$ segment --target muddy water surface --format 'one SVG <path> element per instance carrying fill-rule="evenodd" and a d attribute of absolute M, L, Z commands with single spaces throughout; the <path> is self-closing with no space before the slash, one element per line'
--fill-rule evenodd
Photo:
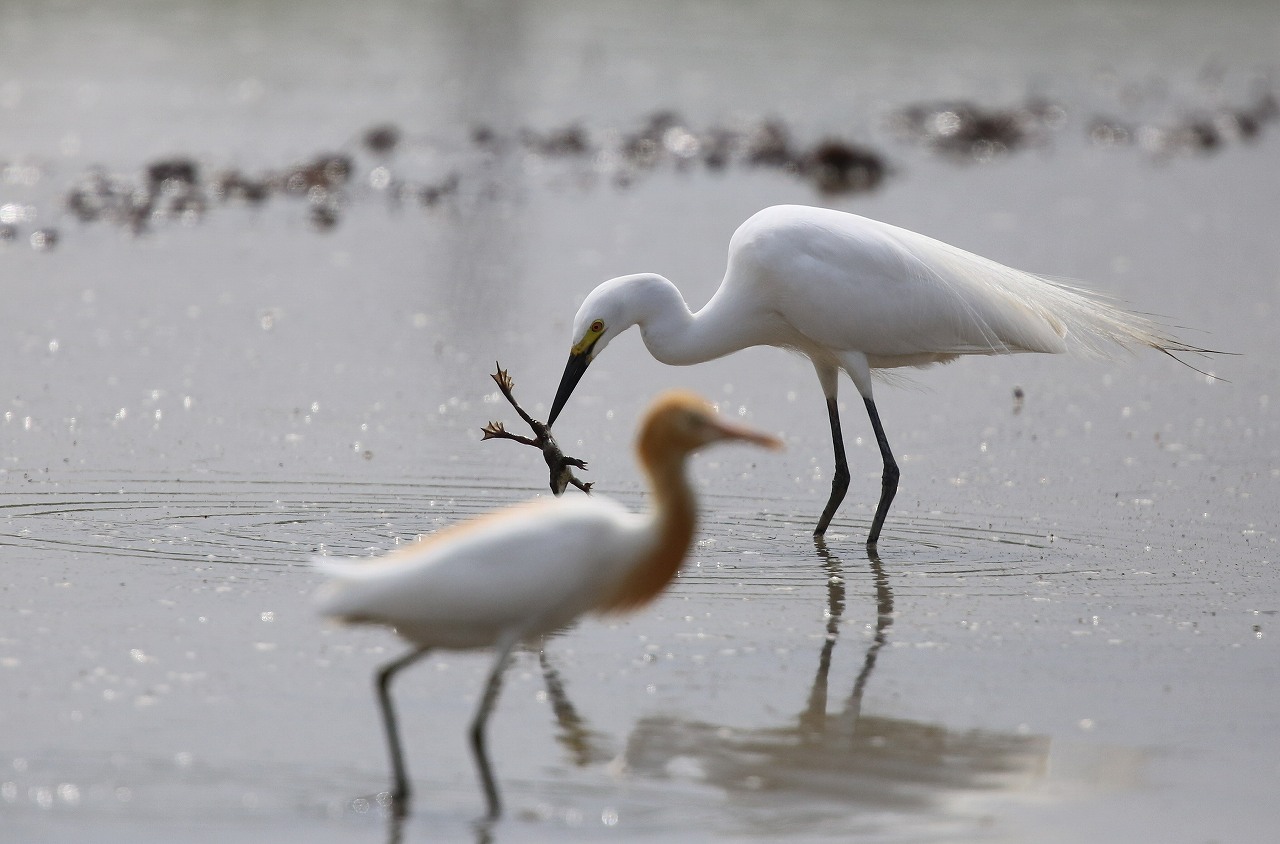
<path fill-rule="evenodd" d="M 0 841 L 454 840 L 1263 841 L 1276 827 L 1280 459 L 1276 433 L 1280 125 L 1269 110 L 1280 16 L 1269 3 L 1216 7 L 970 3 L 894 11 L 880 4 L 412 4 L 93 7 L 9 3 L 0 13 L 0 373 Z M 514 417 L 487 377 L 496 360 L 511 370 L 523 404 L 545 417 L 579 299 L 602 278 L 646 269 L 667 274 L 700 306 L 717 286 L 729 234 L 755 210 L 778 201 L 825 204 L 899 223 L 1026 269 L 1084 280 L 1185 327 L 1187 340 L 1241 355 L 1193 361 L 1208 377 L 1152 353 L 1105 362 L 1042 358 L 962 361 L 876 393 L 904 478 L 876 558 L 862 548 L 878 487 L 879 459 L 859 401 L 843 403 L 855 483 L 824 545 L 809 536 L 829 483 L 829 439 L 817 384 L 808 363 L 766 348 L 686 370 L 660 366 L 626 335 L 591 369 L 556 430 L 602 492 L 644 506 L 629 448 L 635 418 L 655 391 L 678 384 L 705 392 L 726 412 L 786 438 L 781 455 L 725 447 L 694 464 L 706 511 L 696 554 L 670 594 L 634 618 L 588 621 L 518 656 L 491 724 L 491 753 L 509 812 L 494 826 L 474 825 L 483 805 L 462 735 L 490 658 L 442 653 L 403 677 L 397 691 L 418 800 L 403 828 L 391 827 L 378 801 L 388 774 L 369 678 L 402 647 L 388 632 L 328 628 L 310 610 L 312 553 L 371 554 L 491 508 L 544 493 L 545 467 L 532 449 L 479 439 L 482 424 Z"/>

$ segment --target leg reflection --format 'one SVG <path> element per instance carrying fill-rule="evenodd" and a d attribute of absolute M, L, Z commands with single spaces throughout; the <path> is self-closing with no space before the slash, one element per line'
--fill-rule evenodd
<path fill-rule="evenodd" d="M 559 729 L 555 738 L 567 751 L 574 765 L 582 767 L 611 760 L 615 755 L 605 744 L 604 737 L 591 729 L 568 697 L 561 675 L 552 663 L 545 649 L 539 649 L 539 660 L 551 705 Z"/>
<path fill-rule="evenodd" d="M 824 539 L 820 536 L 814 536 L 814 543 L 828 577 L 828 596 L 826 636 L 819 658 L 818 669 L 810 692 L 806 709 L 800 715 L 801 729 L 820 734 L 825 729 L 828 691 L 828 678 L 832 656 L 839 633 L 839 628 L 845 607 L 845 586 L 841 561 L 827 549 Z"/>
<path fill-rule="evenodd" d="M 875 581 L 877 609 L 877 617 L 873 639 L 864 656 L 863 665 L 855 681 L 847 709 L 855 719 L 860 714 L 864 690 L 876 663 L 879 651 L 887 641 L 889 629 L 892 625 L 894 616 L 894 603 L 892 590 L 879 556 L 874 547 L 869 547 L 867 551 L 868 559 Z"/>
<path fill-rule="evenodd" d="M 839 557 L 830 550 L 821 536 L 815 536 L 813 544 L 828 578 L 827 635 L 819 659 L 818 669 L 812 685 L 807 706 L 800 716 L 800 727 L 812 733 L 822 733 L 826 728 L 829 670 L 846 603 L 846 592 L 843 564 Z M 875 583 L 877 610 L 877 616 L 873 638 L 866 651 L 850 697 L 842 716 L 844 720 L 856 723 L 860 713 L 863 695 L 881 649 L 888 639 L 888 630 L 892 626 L 894 614 L 893 594 L 885 571 L 875 547 L 867 547 L 866 552 Z"/>
<path fill-rule="evenodd" d="M 851 824 L 877 830 L 877 817 L 890 818 L 880 837 L 902 838 L 892 826 L 917 817 L 924 826 L 934 817 L 954 823 L 954 797 L 1004 790 L 1015 793 L 1044 776 L 1049 747 L 1048 737 L 965 729 L 874 711 L 894 701 L 875 697 L 865 713 L 862 704 L 895 620 L 894 596 L 884 567 L 875 552 L 868 552 L 872 589 L 857 588 L 867 583 L 859 568 L 845 564 L 820 541 L 814 546 L 827 578 L 825 632 L 814 677 L 800 680 L 811 684 L 798 714 L 785 715 L 781 723 L 746 726 L 671 715 L 644 717 L 630 734 L 624 759 L 630 775 L 669 784 L 687 771 L 700 787 L 719 787 L 732 799 L 737 821 L 775 823 L 778 811 L 788 811 L 801 829 L 809 806 L 815 824 L 825 832 L 835 804 L 848 806 Z M 860 658 L 837 661 L 834 650 L 848 603 L 866 593 L 874 593 L 875 615 L 854 608 L 857 617 L 875 621 L 853 635 Z M 828 711 L 830 671 L 849 667 L 852 690 Z"/>

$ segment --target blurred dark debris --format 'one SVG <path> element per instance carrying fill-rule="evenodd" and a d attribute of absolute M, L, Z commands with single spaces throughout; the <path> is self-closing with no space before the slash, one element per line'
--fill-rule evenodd
<path fill-rule="evenodd" d="M 351 178 L 354 163 L 351 157 L 341 154 L 323 154 L 302 165 L 297 165 L 285 172 L 282 178 L 283 191 L 288 195 L 305 199 L 308 205 L 308 221 L 312 228 L 318 231 L 326 231 L 335 227 L 340 221 L 340 213 L 344 199 L 344 190 Z"/>
<path fill-rule="evenodd" d="M 741 144 L 743 158 L 749 166 L 777 169 L 808 182 L 823 195 L 834 195 L 867 192 L 876 190 L 890 170 L 883 155 L 870 147 L 838 138 L 828 137 L 807 148 L 797 146 L 783 123 L 772 119 L 751 127 L 743 137 Z M 726 139 L 722 131 L 718 136 L 723 143 Z"/>
<path fill-rule="evenodd" d="M 277 170 L 254 173 L 235 168 L 221 169 L 206 179 L 203 168 L 193 159 L 181 156 L 159 159 L 146 165 L 140 174 L 129 176 L 111 174 L 100 168 L 90 169 L 64 194 L 65 211 L 82 223 L 109 223 L 139 235 L 164 222 L 198 223 L 206 216 L 212 203 L 258 206 L 278 197 L 305 201 L 307 222 L 318 231 L 330 230 L 340 223 L 342 211 L 357 188 L 357 161 L 352 155 L 337 152 L 319 154 L 306 161 Z M 376 189 L 395 187 L 394 197 L 413 196 L 425 207 L 433 206 L 456 193 L 459 181 L 455 173 L 434 182 L 412 185 L 393 181 L 389 168 L 380 164 L 369 170 L 366 180 L 358 183 Z M 398 143 L 398 131 L 387 125 L 371 129 L 364 137 L 364 146 L 377 149 L 379 156 L 391 155 Z"/>
<path fill-rule="evenodd" d="M 524 148 L 537 154 L 549 157 L 568 157 L 585 155 L 592 151 L 586 130 L 577 124 L 541 133 L 531 129 L 523 129 L 520 133 L 520 141 Z"/>
<path fill-rule="evenodd" d="M 499 145 L 499 140 L 497 132 L 491 127 L 481 124 L 473 127 L 470 136 L 471 141 L 474 146 L 497 153 Z"/>
<path fill-rule="evenodd" d="M 50 251 L 57 245 L 59 238 L 57 229 L 45 227 L 33 231 L 29 238 L 31 247 L 37 251 Z"/>
<path fill-rule="evenodd" d="M 453 196 L 457 193 L 460 180 L 458 174 L 454 172 L 435 184 L 427 184 L 416 188 L 416 195 L 421 205 L 425 207 L 432 207 Z"/>
<path fill-rule="evenodd" d="M 735 133 L 730 130 L 719 127 L 714 127 L 705 134 L 703 140 L 702 159 L 704 164 L 709 170 L 718 171 L 727 167 L 730 162 L 736 140 Z"/>
<path fill-rule="evenodd" d="M 785 123 L 771 119 L 736 127 L 717 125 L 707 129 L 694 128 L 673 111 L 663 110 L 649 115 L 638 128 L 628 132 L 604 131 L 597 139 L 577 124 L 547 131 L 521 130 L 516 141 L 526 155 L 549 159 L 582 160 L 592 175 L 605 178 L 619 188 L 629 187 L 645 174 L 667 168 L 683 173 L 700 166 L 710 172 L 722 172 L 733 166 L 773 169 L 809 182 L 823 194 L 841 194 L 875 190 L 889 171 L 880 152 L 837 138 L 826 139 L 808 149 L 795 143 Z M 511 144 L 488 126 L 475 128 L 471 135 L 474 146 L 491 153 L 510 148 Z"/>
<path fill-rule="evenodd" d="M 159 160 L 148 165 L 146 172 L 149 186 L 154 193 L 165 190 L 173 191 L 178 189 L 191 187 L 197 184 L 199 168 L 196 162 L 188 158 L 176 158 L 165 160 Z"/>
<path fill-rule="evenodd" d="M 1134 127 L 1121 121 L 1103 117 L 1096 117 L 1087 125 L 1087 134 L 1092 143 L 1102 146 L 1126 146 L 1132 143 L 1134 139 Z"/>
<path fill-rule="evenodd" d="M 1274 94 L 1268 91 L 1261 94 L 1250 105 L 1239 107 L 1221 107 L 1211 112 L 1201 111 L 1188 113 L 1169 123 L 1133 123 L 1108 117 L 1095 117 L 1087 126 L 1088 137 L 1095 145 L 1111 147 L 1135 146 L 1156 159 L 1219 152 L 1229 144 L 1254 142 L 1260 137 L 1265 126 L 1280 118 L 1280 107 Z"/>
<path fill-rule="evenodd" d="M 785 125 L 776 120 L 767 120 L 748 129 L 742 140 L 743 153 L 746 163 L 755 166 L 783 168 L 795 167 L 796 157 L 792 150 L 789 132 Z"/>
<path fill-rule="evenodd" d="M 350 179 L 354 164 L 350 156 L 339 154 L 321 154 L 305 164 L 292 167 L 282 176 L 282 186 L 287 193 L 298 196 L 308 195 L 317 190 L 326 191 L 337 191 L 344 187 Z"/>
<path fill-rule="evenodd" d="M 1067 113 L 1060 105 L 1034 97 L 1020 105 L 1005 109 L 985 108 L 969 102 L 955 102 L 913 105 L 895 112 L 889 119 L 889 128 L 898 139 L 924 145 L 955 160 L 980 163 L 989 161 L 1026 147 L 1046 144 L 1051 133 L 1064 125 Z"/>
<path fill-rule="evenodd" d="M 238 170 L 228 170 L 218 173 L 213 179 L 211 185 L 211 193 L 218 201 L 229 202 L 236 201 L 254 205 L 264 202 L 271 194 L 271 186 L 267 179 L 259 177 L 251 177 Z"/>
<path fill-rule="evenodd" d="M 365 148 L 374 154 L 385 155 L 393 152 L 400 142 L 401 138 L 401 133 L 399 128 L 393 124 L 383 124 L 369 128 L 363 135 L 362 141 Z"/>
<path fill-rule="evenodd" d="M 212 167 L 185 153 L 158 158 L 129 175 L 94 166 L 81 174 L 60 198 L 65 214 L 84 224 L 109 224 L 140 235 L 162 224 L 195 224 L 223 205 L 261 207 L 276 200 L 302 204 L 301 215 L 315 231 L 334 230 L 352 204 L 380 199 L 395 209 L 409 204 L 430 211 L 454 204 L 509 197 L 513 189 L 507 164 L 515 163 L 543 189 L 591 189 L 605 183 L 621 190 L 660 173 L 728 175 L 736 170 L 769 171 L 809 184 L 823 198 L 877 191 L 894 171 L 882 149 L 831 133 L 812 142 L 797 138 L 793 127 L 775 118 L 695 126 L 673 110 L 662 109 L 645 116 L 632 129 L 590 127 L 577 121 L 549 128 L 521 127 L 506 130 L 479 123 L 450 142 L 408 136 L 393 122 L 372 125 L 335 151 L 318 153 L 302 162 L 253 172 L 231 166 Z M 1259 83 L 1248 104 L 1187 110 L 1178 117 L 1157 122 L 1137 115 L 1143 108 L 1167 106 L 1167 87 L 1134 88 L 1115 85 L 1121 117 L 1097 116 L 1079 123 L 1087 142 L 1105 147 L 1136 148 L 1157 159 L 1215 153 L 1234 144 L 1256 142 L 1280 116 L 1280 106 L 1271 83 Z M 964 101 L 913 104 L 892 112 L 887 121 L 889 138 L 924 147 L 955 163 L 989 162 L 1030 147 L 1046 147 L 1068 121 L 1065 108 L 1044 98 L 1031 97 L 1011 107 L 995 108 Z M 0 244 L 22 241 L 42 251 L 56 245 L 59 232 L 47 226 L 36 229 L 37 220 L 59 222 L 31 199 L 15 200 L 12 195 L 50 188 L 46 163 L 0 160 Z"/>
<path fill-rule="evenodd" d="M 676 112 L 663 110 L 651 114 L 640 129 L 622 136 L 621 151 L 621 162 L 634 170 L 652 169 L 665 162 L 670 162 L 680 169 L 685 169 L 698 158 L 702 145 L 699 135 L 688 127 Z"/>
<path fill-rule="evenodd" d="M 871 191 L 878 187 L 886 172 L 886 167 L 882 158 L 873 151 L 836 140 L 829 140 L 821 143 L 808 153 L 802 161 L 801 172 L 807 175 L 817 188 L 824 194 L 838 194 Z"/>
<path fill-rule="evenodd" d="M 72 216 L 85 223 L 103 221 L 125 226 L 136 232 L 144 230 L 153 220 L 175 218 L 188 222 L 198 221 L 205 213 L 207 204 L 197 165 L 189 159 L 159 160 L 148 165 L 140 181 L 109 175 L 101 169 L 91 169 L 65 195 L 65 208 Z"/>
<path fill-rule="evenodd" d="M 313 228 L 319 231 L 331 229 L 338 224 L 340 207 L 339 203 L 331 197 L 326 197 L 319 201 L 311 203 L 308 214 L 308 221 Z"/>
<path fill-rule="evenodd" d="M 83 223 L 106 222 L 122 226 L 136 232 L 144 231 L 153 220 L 179 215 L 185 222 L 194 222 L 203 215 L 206 205 L 198 180 L 193 173 L 191 181 L 166 177 L 167 162 L 158 162 L 147 168 L 142 181 L 111 175 L 100 169 L 89 170 L 65 195 L 65 206 L 68 212 Z"/>

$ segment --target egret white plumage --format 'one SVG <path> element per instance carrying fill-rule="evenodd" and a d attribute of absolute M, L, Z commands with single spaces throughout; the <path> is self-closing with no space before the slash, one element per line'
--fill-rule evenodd
<path fill-rule="evenodd" d="M 552 426 L 588 366 L 618 334 L 637 324 L 649 353 L 664 364 L 685 365 L 705 362 L 751 346 L 768 345 L 797 351 L 811 359 L 826 400 L 836 462 L 830 497 L 813 533 L 822 536 L 845 495 L 850 479 L 837 406 L 838 374 L 845 371 L 862 397 L 883 459 L 881 493 L 866 543 L 875 547 L 897 487 L 900 474 L 873 399 L 872 370 L 945 363 L 960 356 L 1079 350 L 1102 354 L 1113 348 L 1149 347 L 1168 354 L 1209 352 L 1180 341 L 1157 322 L 1117 307 L 1092 292 L 1012 268 L 911 231 L 849 213 L 805 206 L 774 206 L 758 212 L 740 226 L 730 240 L 726 273 L 717 291 L 702 309 L 692 314 L 676 285 L 656 274 L 629 275 L 605 281 L 587 296 L 574 318 L 571 351 L 547 421 Z"/>
<path fill-rule="evenodd" d="M 498 651 L 470 729 L 471 744 L 492 817 L 499 815 L 500 804 L 484 745 L 484 730 L 508 657 L 518 643 L 564 627 L 586 612 L 615 613 L 637 609 L 657 597 L 677 574 L 693 539 L 697 504 L 684 472 L 688 455 L 718 441 L 742 441 L 776 449 L 782 444 L 774 437 L 717 419 L 712 407 L 692 393 L 673 392 L 656 399 L 639 428 L 636 453 L 650 483 L 653 505 L 650 513 L 637 514 L 600 495 L 539 500 L 505 509 L 446 529 L 372 561 L 316 558 L 313 563 L 331 579 L 317 595 L 322 613 L 348 622 L 386 624 L 414 645 L 410 651 L 378 670 L 376 686 L 393 767 L 393 808 L 402 814 L 410 792 L 389 687 L 394 675 L 436 648 L 467 649 L 493 646 Z"/>

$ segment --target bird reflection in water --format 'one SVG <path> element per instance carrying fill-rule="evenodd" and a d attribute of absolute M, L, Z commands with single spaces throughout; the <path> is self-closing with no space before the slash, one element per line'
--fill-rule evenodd
<path fill-rule="evenodd" d="M 845 606 L 844 573 L 840 559 L 830 552 L 823 537 L 814 537 L 814 545 L 823 567 L 828 574 L 828 593 L 827 634 L 819 660 L 819 667 L 812 686 L 806 711 L 800 715 L 800 725 L 819 734 L 826 728 L 829 670 Z M 887 640 L 889 629 L 892 625 L 894 612 L 893 595 L 878 553 L 872 548 L 867 554 L 875 582 L 877 605 L 877 619 L 873 639 L 865 654 L 863 664 L 855 681 L 848 708 L 860 713 L 863 693 L 879 652 Z"/>
<path fill-rule="evenodd" d="M 829 711 L 828 680 L 847 600 L 844 564 L 819 537 L 814 539 L 818 560 L 829 575 L 827 632 L 805 708 L 788 724 L 749 730 L 667 716 L 642 718 L 629 738 L 624 756 L 629 774 L 664 779 L 688 776 L 762 810 L 751 814 L 752 829 L 765 834 L 775 823 L 779 831 L 799 823 L 848 816 L 851 805 L 872 812 L 929 810 L 959 793 L 978 790 L 1012 790 L 1045 777 L 1051 740 L 1046 736 L 952 729 L 939 725 L 862 713 L 863 697 L 894 621 L 894 599 L 889 579 L 874 548 L 866 551 L 875 586 L 876 622 L 851 692 L 840 711 Z M 770 794 L 784 798 L 776 803 L 768 800 Z M 829 800 L 830 812 L 821 808 Z"/>
<path fill-rule="evenodd" d="M 539 661 L 547 691 L 547 695 L 558 726 L 556 741 L 565 749 L 574 765 L 580 767 L 609 762 L 616 756 L 616 752 L 608 747 L 606 737 L 590 728 L 585 719 L 572 704 L 558 670 L 552 664 L 546 650 L 539 650 Z"/>

